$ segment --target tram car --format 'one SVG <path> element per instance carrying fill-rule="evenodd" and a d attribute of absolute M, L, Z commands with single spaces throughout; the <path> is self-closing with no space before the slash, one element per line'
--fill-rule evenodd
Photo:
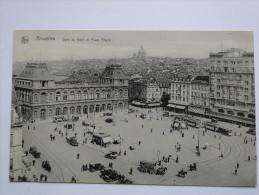
<path fill-rule="evenodd" d="M 187 121 L 187 125 L 195 128 L 199 128 L 201 123 L 201 121 L 197 119 L 189 118 Z"/>
<path fill-rule="evenodd" d="M 204 124 L 205 128 L 205 130 L 209 130 L 215 132 L 217 131 L 218 127 L 219 126 L 215 123 L 213 122 L 205 122 L 205 126 Z"/>

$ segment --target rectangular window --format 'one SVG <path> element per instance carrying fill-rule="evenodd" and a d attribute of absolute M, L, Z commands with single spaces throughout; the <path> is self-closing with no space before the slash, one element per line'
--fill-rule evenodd
<path fill-rule="evenodd" d="M 248 85 L 250 83 L 247 81 L 245 81 L 245 85 Z"/>
<path fill-rule="evenodd" d="M 245 101 L 248 101 L 248 95 L 243 96 L 245 97 Z"/>
<path fill-rule="evenodd" d="M 217 85 L 217 90 L 220 90 L 220 85 Z"/>
<path fill-rule="evenodd" d="M 220 79 L 217 79 L 217 83 L 220 83 Z"/>
<path fill-rule="evenodd" d="M 217 98 L 220 98 L 220 92 L 217 92 Z"/>
<path fill-rule="evenodd" d="M 248 88 L 245 88 L 245 93 L 248 93 Z"/>

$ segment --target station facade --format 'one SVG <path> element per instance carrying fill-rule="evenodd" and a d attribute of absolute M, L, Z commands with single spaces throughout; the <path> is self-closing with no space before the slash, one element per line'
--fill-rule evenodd
<path fill-rule="evenodd" d="M 21 112 L 27 119 L 40 120 L 52 119 L 54 116 L 65 115 L 71 116 L 72 115 L 80 115 L 84 114 L 89 115 L 94 115 L 107 110 L 114 111 L 121 111 L 126 108 L 128 108 L 128 79 L 124 73 L 120 65 L 114 64 L 112 63 L 107 66 L 100 76 L 88 76 L 80 77 L 80 75 L 71 77 L 61 81 L 55 81 L 55 78 L 50 73 L 47 67 L 46 63 L 28 63 L 20 75 L 14 78 L 14 85 L 18 100 L 21 106 Z"/>

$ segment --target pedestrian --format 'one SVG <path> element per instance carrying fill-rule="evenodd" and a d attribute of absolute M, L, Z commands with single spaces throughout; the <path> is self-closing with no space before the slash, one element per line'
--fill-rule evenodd
<path fill-rule="evenodd" d="M 179 159 L 177 154 L 176 163 L 178 163 Z"/>
<path fill-rule="evenodd" d="M 152 127 L 150 132 L 154 131 L 153 130 Z"/>
<path fill-rule="evenodd" d="M 130 171 L 129 175 L 130 173 L 132 175 L 133 174 L 133 170 L 131 166 Z"/>
<path fill-rule="evenodd" d="M 194 136 L 193 134 L 193 138 L 194 140 Z"/>
<path fill-rule="evenodd" d="M 22 139 L 22 147 L 24 147 L 24 139 Z"/>
<path fill-rule="evenodd" d="M 25 153 L 27 157 L 28 155 L 28 151 L 26 149 Z"/>
<path fill-rule="evenodd" d="M 35 164 L 35 160 L 32 161 L 34 167 Z"/>
<path fill-rule="evenodd" d="M 34 125 L 33 130 L 35 130 L 35 126 Z"/>
<path fill-rule="evenodd" d="M 237 169 L 235 169 L 235 174 L 237 177 Z"/>
<path fill-rule="evenodd" d="M 144 127 L 143 123 L 142 125 L 142 129 Z"/>
<path fill-rule="evenodd" d="M 250 156 L 248 156 L 248 162 L 250 162 Z"/>
<path fill-rule="evenodd" d="M 247 142 L 248 144 L 247 139 L 245 143 L 247 144 Z"/>
<path fill-rule="evenodd" d="M 41 172 L 40 179 L 41 182 L 44 176 Z"/>
<path fill-rule="evenodd" d="M 220 157 L 223 158 L 223 154 L 221 153 Z"/>
<path fill-rule="evenodd" d="M 139 147 L 141 145 L 141 141 L 139 141 Z"/>
<path fill-rule="evenodd" d="M 126 157 L 126 151 L 125 149 L 124 154 Z"/>
<path fill-rule="evenodd" d="M 203 135 L 204 137 L 205 133 L 203 130 Z"/>
<path fill-rule="evenodd" d="M 48 180 L 47 175 L 45 175 L 44 180 L 45 178 L 45 182 L 47 182 L 47 178 Z"/>
<path fill-rule="evenodd" d="M 237 163 L 237 169 L 239 169 L 239 163 Z"/>
<path fill-rule="evenodd" d="M 162 135 L 165 135 L 163 131 Z"/>
<path fill-rule="evenodd" d="M 29 131 L 30 127 L 28 124 L 28 129 Z"/>
<path fill-rule="evenodd" d="M 75 133 L 75 138 L 77 135 L 77 133 Z"/>
<path fill-rule="evenodd" d="M 63 138 L 63 134 L 62 132 L 62 136 Z"/>
<path fill-rule="evenodd" d="M 85 167 L 86 166 L 82 165 L 81 171 L 85 171 Z"/>
<path fill-rule="evenodd" d="M 78 152 L 77 157 L 78 160 L 80 156 L 80 155 Z"/>
<path fill-rule="evenodd" d="M 113 167 L 113 163 L 111 161 L 110 165 L 112 169 Z"/>
<path fill-rule="evenodd" d="M 83 135 L 85 138 L 85 133 Z"/>

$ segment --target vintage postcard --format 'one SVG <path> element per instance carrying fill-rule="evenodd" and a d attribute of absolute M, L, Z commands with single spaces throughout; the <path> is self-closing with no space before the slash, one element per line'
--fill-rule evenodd
<path fill-rule="evenodd" d="M 253 32 L 242 31 L 83 31 L 18 30 L 14 32 L 12 94 L 10 142 L 10 182 L 66 183 L 141 184 L 187 186 L 241 186 L 254 187 L 256 183 L 256 160 L 255 89 L 254 64 L 254 43 Z"/>

